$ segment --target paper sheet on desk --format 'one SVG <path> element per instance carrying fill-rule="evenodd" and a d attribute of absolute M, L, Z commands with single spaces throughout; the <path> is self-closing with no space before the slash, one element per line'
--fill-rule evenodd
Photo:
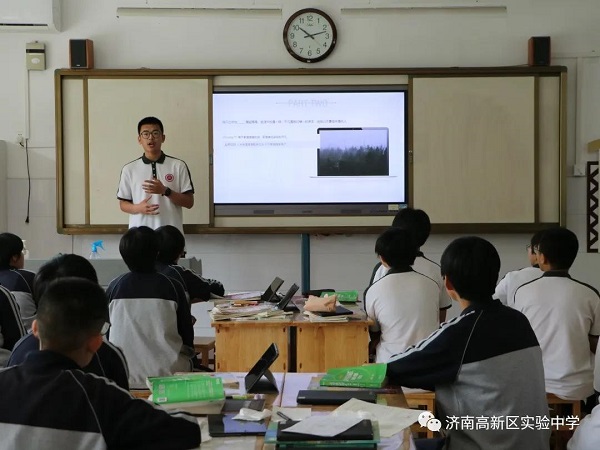
<path fill-rule="evenodd" d="M 370 403 L 355 399 L 351 399 L 337 408 L 334 412 L 356 412 L 363 411 L 372 414 L 377 420 L 379 424 L 379 428 L 381 437 L 389 437 L 400 432 L 417 421 L 419 416 L 423 411 L 388 406 Z"/>
<path fill-rule="evenodd" d="M 362 418 L 356 415 L 342 415 L 338 416 L 332 415 L 311 416 L 288 428 L 284 431 L 312 435 L 327 437 L 333 437 L 347 430 L 353 426 L 361 422 Z"/>

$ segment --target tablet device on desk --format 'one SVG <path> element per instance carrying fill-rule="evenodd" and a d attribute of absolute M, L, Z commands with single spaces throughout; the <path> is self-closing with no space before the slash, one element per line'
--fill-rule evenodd
<path fill-rule="evenodd" d="M 288 290 L 277 306 L 278 309 L 288 312 L 293 311 L 298 311 L 298 308 L 294 304 L 290 302 L 294 295 L 298 291 L 299 287 L 295 284 L 294 283 Z"/>
<path fill-rule="evenodd" d="M 245 377 L 245 388 L 247 393 L 279 393 L 275 379 L 269 369 L 273 362 L 278 358 L 279 354 L 278 348 L 276 344 L 272 343 L 262 356 L 250 370 Z"/>
<path fill-rule="evenodd" d="M 332 312 L 326 311 L 310 311 L 314 314 L 322 317 L 326 317 L 344 315 L 350 315 L 354 314 L 353 311 L 342 306 L 338 305 L 337 305 L 335 311 L 330 311 Z"/>
<path fill-rule="evenodd" d="M 245 408 L 260 411 L 264 410 L 265 400 L 263 399 L 226 399 L 224 404 L 221 410 L 221 413 L 239 413 L 241 408 Z"/>
<path fill-rule="evenodd" d="M 376 403 L 377 397 L 377 392 L 366 390 L 299 390 L 296 400 L 298 404 L 325 405 L 340 405 L 353 398 L 367 402 Z"/>
<path fill-rule="evenodd" d="M 285 430 L 298 422 L 295 421 L 279 422 L 277 432 L 277 441 L 285 442 L 296 441 L 345 441 L 352 440 L 356 441 L 361 440 L 366 441 L 375 439 L 371 420 L 365 419 L 343 432 L 334 436 L 322 436 L 312 435 L 290 432 L 286 432 Z"/>
<path fill-rule="evenodd" d="M 272 302 L 278 302 L 279 298 L 277 295 L 277 290 L 280 288 L 284 281 L 276 276 L 269 286 L 261 296 L 259 301 Z"/>
<path fill-rule="evenodd" d="M 263 421 L 256 422 L 252 421 L 246 421 L 236 420 L 232 418 L 238 413 L 232 414 L 209 414 L 208 417 L 209 432 L 212 437 L 243 436 L 253 436 L 264 435 L 267 430 L 267 424 Z"/>

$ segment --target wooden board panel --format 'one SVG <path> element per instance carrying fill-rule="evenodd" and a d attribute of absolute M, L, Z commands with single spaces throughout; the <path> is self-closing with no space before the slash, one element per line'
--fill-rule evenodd
<path fill-rule="evenodd" d="M 279 351 L 279 357 L 269 369 L 273 372 L 287 372 L 289 368 L 289 351 L 288 347 L 289 337 L 289 323 L 245 322 L 224 322 L 211 324 L 215 329 L 216 349 L 215 353 L 216 359 L 216 371 L 235 371 L 248 372 L 272 343 L 277 344 Z"/>
<path fill-rule="evenodd" d="M 307 322 L 297 325 L 297 372 L 326 372 L 329 368 L 361 365 L 368 363 L 368 349 L 369 337 L 367 321 L 356 321 L 358 322 L 334 323 L 313 323 Z"/>
<path fill-rule="evenodd" d="M 535 109 L 535 77 L 516 77 L 414 78 L 412 87 L 413 125 L 413 170 L 414 206 L 427 211 L 433 223 L 532 223 L 535 219 L 536 192 L 535 179 L 535 140 L 536 132 Z"/>

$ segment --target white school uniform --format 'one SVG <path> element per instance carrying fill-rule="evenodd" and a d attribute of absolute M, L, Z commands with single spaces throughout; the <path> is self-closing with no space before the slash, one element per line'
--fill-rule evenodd
<path fill-rule="evenodd" d="M 589 347 L 589 335 L 600 335 L 600 297 L 594 288 L 571 278 L 566 271 L 546 271 L 541 277 L 516 288 L 513 307 L 526 315 L 530 322 L 540 344 L 542 351 L 545 375 L 546 391 L 568 400 L 584 400 L 593 393 L 593 356 Z"/>
<path fill-rule="evenodd" d="M 381 339 L 376 350 L 376 362 L 387 362 L 393 355 L 403 352 L 410 346 L 425 338 L 439 327 L 439 286 L 432 279 L 407 267 L 396 271 L 391 270 L 382 278 L 370 286 L 366 293 L 365 306 L 367 314 L 375 323 L 370 327 L 371 331 L 381 331 Z"/>
<path fill-rule="evenodd" d="M 500 281 L 497 286 L 493 297 L 501 301 L 505 305 L 513 307 L 514 303 L 514 295 L 517 288 L 526 283 L 542 276 L 543 273 L 538 266 L 529 266 L 516 271 L 508 272 Z"/>

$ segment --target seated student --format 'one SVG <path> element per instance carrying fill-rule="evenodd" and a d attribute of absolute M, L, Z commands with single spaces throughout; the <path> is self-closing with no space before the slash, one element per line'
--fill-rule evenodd
<path fill-rule="evenodd" d="M 596 406 L 589 415 L 583 418 L 569 441 L 567 445 L 567 450 L 596 450 L 600 449 L 600 406 Z"/>
<path fill-rule="evenodd" d="M 32 298 L 32 289 L 35 273 L 24 269 L 24 246 L 21 238 L 11 233 L 2 233 L 0 236 L 0 284 L 13 293 L 20 309 L 21 318 L 25 327 L 29 332 L 32 322 L 35 317 L 36 306 Z"/>
<path fill-rule="evenodd" d="M 387 362 L 391 356 L 400 352 L 430 335 L 439 325 L 439 288 L 436 281 L 410 268 L 416 258 L 417 248 L 413 235 L 410 231 L 400 228 L 390 228 L 380 235 L 376 242 L 375 250 L 383 266 L 388 270 L 386 274 L 367 289 L 365 299 L 365 309 L 368 316 L 376 322 L 370 326 L 371 342 L 371 353 L 375 350 L 376 362 Z"/>
<path fill-rule="evenodd" d="M 34 299 L 37 304 L 51 282 L 59 278 L 72 277 L 84 278 L 98 284 L 96 271 L 90 262 L 81 256 L 73 254 L 61 254 L 48 261 L 41 266 L 34 279 Z M 107 341 L 103 341 L 102 345 L 93 356 L 89 365 L 83 367 L 82 371 L 108 378 L 124 389 L 129 390 L 128 379 L 129 375 L 127 363 L 121 349 Z M 29 353 L 39 350 L 40 344 L 36 336 L 30 332 L 16 343 L 7 366 L 17 365 L 24 363 Z"/>
<path fill-rule="evenodd" d="M 182 267 L 177 264 L 179 259 L 185 252 L 185 238 L 179 229 L 171 225 L 166 225 L 158 228 L 154 231 L 158 235 L 159 249 L 157 260 L 157 270 L 176 279 L 181 279 L 192 303 L 209 300 L 212 294 L 219 296 L 224 296 L 224 287 L 219 281 L 211 279 L 205 279 L 191 270 Z"/>
<path fill-rule="evenodd" d="M 62 278 L 50 284 L 40 299 L 37 317 L 32 326 L 34 333 L 40 341 L 40 351 L 30 353 L 23 364 L 0 371 L 0 390 L 2 394 L 0 405 L 0 427 L 2 434 L 0 449 L 31 449 L 38 448 L 67 449 L 182 449 L 197 448 L 202 440 L 199 423 L 196 419 L 180 414 L 171 414 L 145 400 L 132 398 L 130 394 L 102 377 L 83 372 L 80 368 L 88 366 L 103 342 L 103 335 L 109 327 L 107 299 L 103 290 L 97 283 L 79 278 Z"/>
<path fill-rule="evenodd" d="M 121 275 L 110 282 L 107 292 L 112 327 L 108 336 L 109 340 L 123 349 L 129 365 L 130 373 L 129 383 L 132 388 L 144 388 L 146 377 L 153 376 L 169 375 L 175 372 L 192 370 L 192 360 L 195 356 L 193 344 L 194 334 L 190 310 L 182 284 L 156 271 L 155 264 L 158 248 L 157 236 L 153 230 L 144 226 L 130 228 L 121 238 L 119 248 L 121 255 L 131 272 Z"/>
<path fill-rule="evenodd" d="M 392 358 L 387 364 L 387 373 L 390 383 L 415 388 L 434 389 L 436 393 L 437 415 L 447 435 L 447 448 L 451 450 L 492 449 L 548 449 L 550 430 L 522 428 L 518 418 L 516 428 L 482 429 L 461 425 L 461 418 L 467 416 L 472 418 L 497 416 L 536 417 L 548 416 L 541 350 L 530 324 L 524 315 L 492 298 L 500 267 L 500 258 L 492 244 L 482 238 L 470 236 L 456 239 L 445 250 L 441 259 L 441 270 L 448 293 L 462 308 L 461 314 L 445 323 L 426 339 Z"/>
<path fill-rule="evenodd" d="M 429 236 L 431 229 L 431 225 L 429 217 L 423 210 L 407 207 L 399 211 L 394 218 L 392 223 L 392 227 L 400 227 L 409 230 L 414 234 L 417 245 L 417 255 L 412 267 L 415 271 L 431 278 L 438 284 L 439 290 L 439 323 L 443 322 L 446 317 L 446 310 L 450 308 L 452 303 L 444 288 L 442 279 L 440 275 L 440 266 L 436 263 L 426 257 L 420 249 L 425 243 Z M 388 269 L 380 262 L 374 267 L 370 282 L 370 285 L 377 281 L 387 273 Z"/>
<path fill-rule="evenodd" d="M 530 266 L 514 271 L 508 272 L 497 285 L 493 298 L 499 299 L 503 304 L 510 306 L 514 305 L 514 293 L 518 287 L 534 279 L 541 277 L 543 273 L 539 267 L 536 250 L 538 249 L 539 244 L 543 231 L 539 231 L 532 236 L 530 242 L 527 246 L 527 250 Z"/>
<path fill-rule="evenodd" d="M 526 315 L 530 322 L 542 349 L 546 384 L 546 391 L 568 400 L 583 400 L 593 394 L 593 368 L 591 360 L 595 351 L 600 331 L 600 297 L 595 289 L 572 278 L 569 274 L 569 269 L 575 260 L 578 249 L 578 240 L 573 232 L 565 228 L 558 227 L 544 231 L 538 247 L 538 263 L 543 273 L 541 277 L 520 286 L 515 293 L 513 307 Z"/>
<path fill-rule="evenodd" d="M 26 332 L 21 319 L 18 306 L 14 297 L 10 291 L 0 286 L 0 367 L 6 366 L 14 346 Z"/>

